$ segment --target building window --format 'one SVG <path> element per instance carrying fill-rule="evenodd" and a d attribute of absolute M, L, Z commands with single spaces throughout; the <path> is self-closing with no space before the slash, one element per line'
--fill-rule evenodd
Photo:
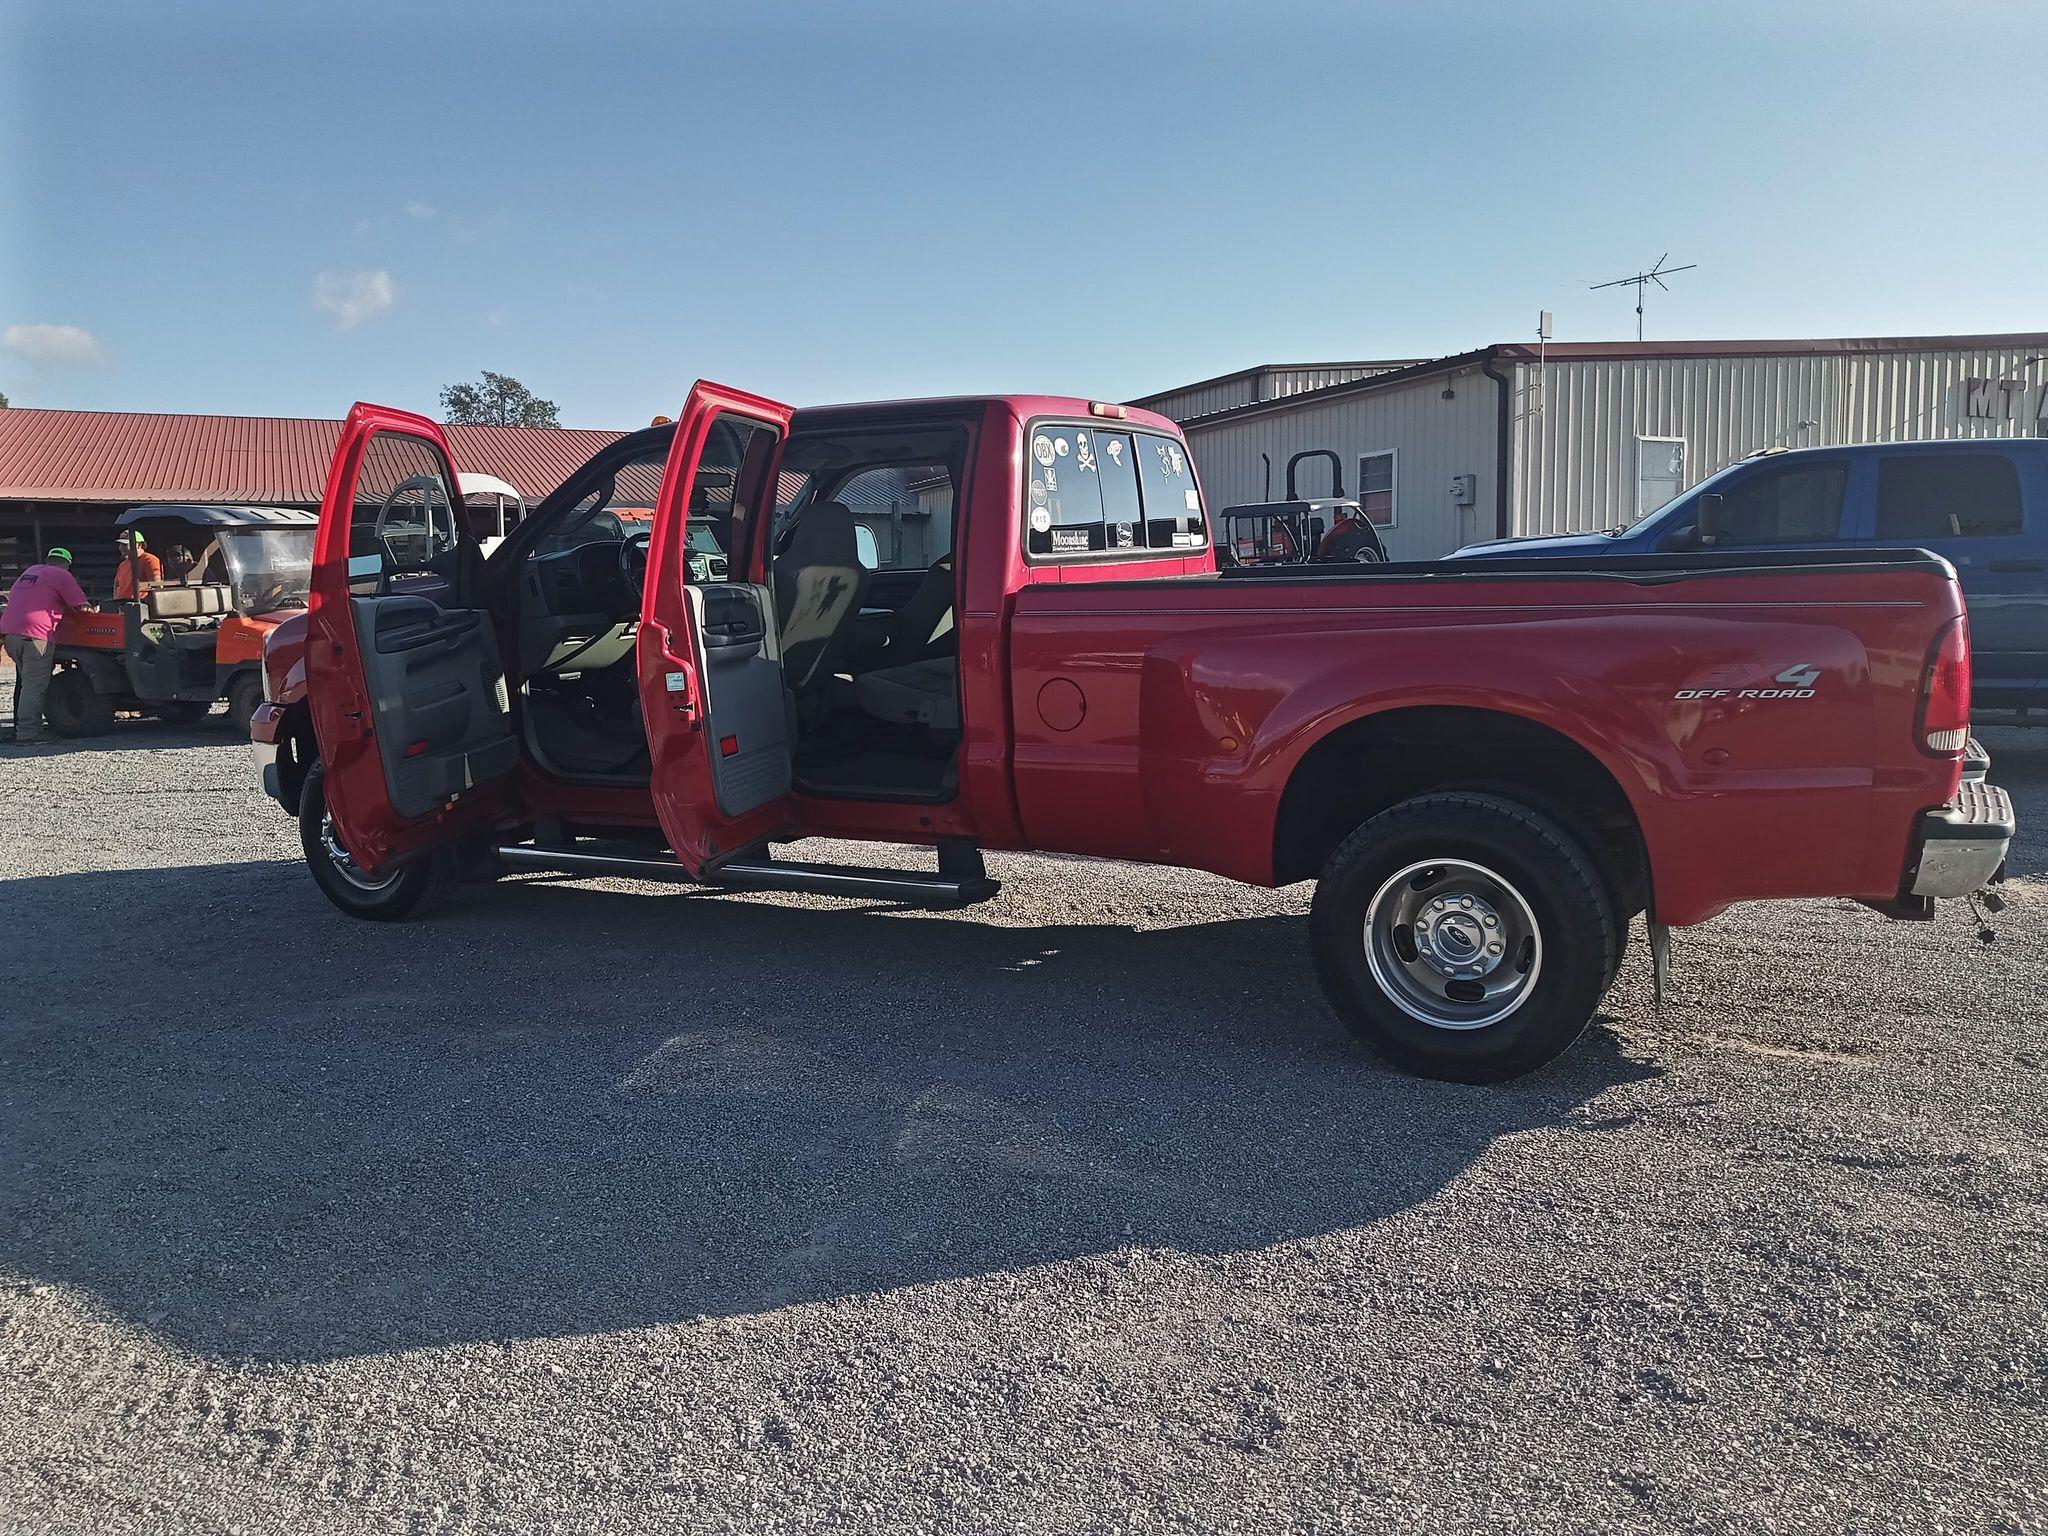
<path fill-rule="evenodd" d="M 1396 526 L 1396 452 L 1391 450 L 1362 454 L 1359 459 L 1358 498 L 1361 509 L 1368 521 L 1377 527 L 1390 528 Z"/>
<path fill-rule="evenodd" d="M 1636 437 L 1637 478 L 1635 516 L 1639 518 L 1664 506 L 1678 496 L 1686 486 L 1685 464 L 1686 446 L 1682 438 Z"/>
<path fill-rule="evenodd" d="M 1877 496 L 1876 535 L 1879 540 L 1905 542 L 1980 537 L 2018 536 L 2022 531 L 2022 510 L 2018 478 L 2012 461 L 2000 452 L 1955 454 L 1919 454 L 1888 456 L 1880 458 Z"/>

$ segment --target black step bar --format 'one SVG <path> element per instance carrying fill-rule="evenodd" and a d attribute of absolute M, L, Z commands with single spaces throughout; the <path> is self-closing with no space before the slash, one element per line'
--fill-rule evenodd
<path fill-rule="evenodd" d="M 670 852 L 513 844 L 496 848 L 497 857 L 510 867 L 586 875 L 674 881 L 739 890 L 782 891 L 847 898 L 890 901 L 936 908 L 958 907 L 992 899 L 1001 887 L 983 872 L 978 850 L 941 849 L 939 872 L 782 861 L 766 856 L 732 859 L 695 877 Z"/>

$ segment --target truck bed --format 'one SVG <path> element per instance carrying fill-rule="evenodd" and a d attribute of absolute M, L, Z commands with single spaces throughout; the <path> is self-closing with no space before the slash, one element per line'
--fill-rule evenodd
<path fill-rule="evenodd" d="M 1897 895 L 1914 818 L 1955 793 L 1961 762 L 1924 755 L 1914 744 L 1920 677 L 1935 635 L 1963 610 L 1951 566 L 1922 550 L 1747 552 L 1361 566 L 1239 568 L 1214 575 L 1034 585 L 1017 594 L 1010 643 L 1017 803 L 1034 845 L 1200 866 L 1254 882 L 1300 876 L 1276 866 L 1273 836 L 1292 773 L 1312 749 L 1349 725 L 1402 710 L 1492 712 L 1540 725 L 1589 755 L 1620 787 L 1642 830 L 1661 921 L 1696 922 L 1740 898 L 1830 896 L 1883 900 Z M 1473 760 L 1469 778 L 1483 781 L 1493 764 Z"/>

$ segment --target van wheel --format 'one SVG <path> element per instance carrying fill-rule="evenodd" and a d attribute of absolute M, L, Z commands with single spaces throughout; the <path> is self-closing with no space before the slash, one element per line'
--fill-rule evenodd
<path fill-rule="evenodd" d="M 97 692 L 83 668 L 69 666 L 55 673 L 48 686 L 44 709 L 46 724 L 58 734 L 70 738 L 98 735 L 111 728 L 116 714 L 112 697 Z"/>
<path fill-rule="evenodd" d="M 1410 799 L 1368 820 L 1334 851 L 1322 872 L 1310 912 L 1312 952 L 1324 992 L 1347 1025 L 1393 1063 L 1418 1075 L 1459 1082 L 1493 1082 L 1526 1073 L 1560 1055 L 1586 1027 L 1613 977 L 1618 955 L 1617 920 L 1602 877 L 1581 845 L 1552 820 L 1508 798 L 1464 792 L 1439 792 Z"/>
<path fill-rule="evenodd" d="M 306 774 L 299 799 L 299 824 L 303 853 L 317 885 L 333 904 L 348 915 L 369 920 L 394 921 L 420 912 L 440 894 L 445 883 L 443 860 L 436 855 L 372 876 L 358 868 L 337 835 L 324 795 L 324 764 L 316 759 Z"/>
<path fill-rule="evenodd" d="M 251 718 L 255 709 L 263 700 L 261 676 L 251 670 L 237 674 L 230 682 L 226 694 L 229 723 L 236 734 L 245 740 L 248 736 Z"/>

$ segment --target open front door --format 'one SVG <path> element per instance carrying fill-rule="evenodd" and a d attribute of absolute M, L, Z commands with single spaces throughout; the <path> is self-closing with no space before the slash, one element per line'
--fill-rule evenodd
<path fill-rule="evenodd" d="M 519 759 L 498 645 L 481 589 L 484 568 L 466 520 L 443 433 L 433 421 L 406 412 L 358 403 L 346 420 L 328 476 L 316 542 L 308 621 L 308 696 L 325 772 L 327 805 L 342 844 L 365 873 L 446 842 L 509 808 L 504 785 Z"/>
<path fill-rule="evenodd" d="M 792 772 L 793 714 L 783 676 L 777 617 L 766 579 L 779 462 L 792 411 L 776 403 L 700 380 L 679 417 L 654 520 L 637 648 L 640 688 L 652 762 L 651 791 L 658 818 L 678 860 L 694 875 L 765 836 L 786 820 Z M 693 541 L 701 551 L 710 542 L 726 553 L 723 569 L 715 560 L 690 560 Z"/>

